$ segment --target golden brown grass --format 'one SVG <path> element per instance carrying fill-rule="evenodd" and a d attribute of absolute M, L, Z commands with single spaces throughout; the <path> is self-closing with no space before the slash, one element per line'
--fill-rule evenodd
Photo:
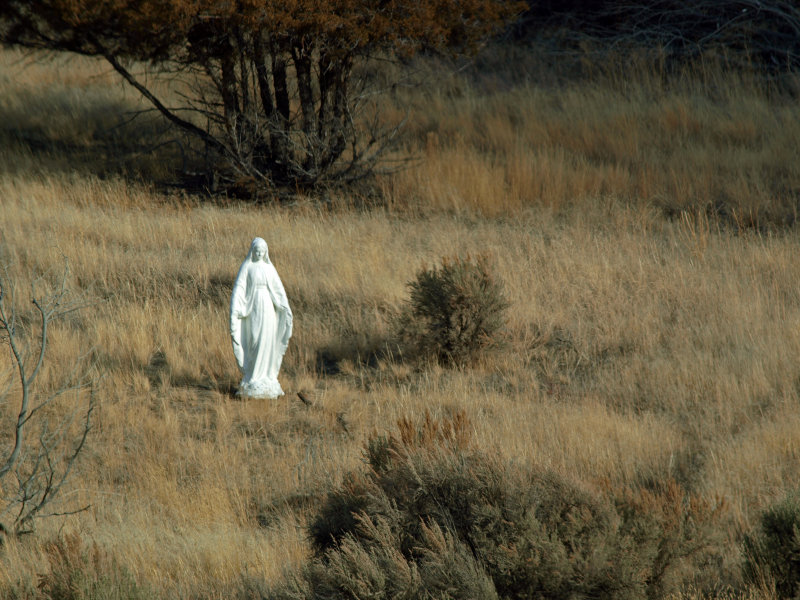
<path fill-rule="evenodd" d="M 633 60 L 626 65 L 600 63 L 587 66 L 590 75 L 572 78 L 557 75 L 571 70 L 569 58 L 545 68 L 539 64 L 517 87 L 498 86 L 490 73 L 520 74 L 532 59 L 513 55 L 500 57 L 473 85 L 461 77 L 436 76 L 437 90 L 413 96 L 409 128 L 423 157 L 418 167 L 392 179 L 389 195 L 399 204 L 494 217 L 532 205 L 569 209 L 606 197 L 653 205 L 675 212 L 687 208 L 711 209 L 748 225 L 766 219 L 795 222 L 800 171 L 792 157 L 797 154 L 798 125 L 795 99 L 758 83 L 757 75 L 725 70 L 714 57 L 667 76 L 662 64 Z"/>
<path fill-rule="evenodd" d="M 95 542 L 159 597 L 227 597 L 247 577 L 272 582 L 301 564 L 308 551 L 302 526 L 322 493 L 361 463 L 363 445 L 370 432 L 393 429 L 399 417 L 467 411 L 478 443 L 512 460 L 532 461 L 584 482 L 634 486 L 672 478 L 699 495 L 725 498 L 731 509 L 726 521 L 732 545 L 755 523 L 760 510 L 800 480 L 800 281 L 799 243 L 794 229 L 770 232 L 732 226 L 750 209 L 786 215 L 786 199 L 800 187 L 796 142 L 800 137 L 796 105 L 769 96 L 745 80 L 716 75 L 716 93 L 688 78 L 659 91 L 651 73 L 638 85 L 606 78 L 555 88 L 535 85 L 484 94 L 462 81 L 461 92 L 420 94 L 411 122 L 412 146 L 426 157 L 416 166 L 382 181 L 390 204 L 374 211 L 318 210 L 310 203 L 281 208 L 210 204 L 198 198 L 160 193 L 150 182 L 165 176 L 168 154 L 137 154 L 148 134 L 119 149 L 103 130 L 141 106 L 100 64 L 86 60 L 31 62 L 5 51 L 0 82 L 0 258 L 16 275 L 21 292 L 34 274 L 56 270 L 68 256 L 72 289 L 93 299 L 92 306 L 52 330 L 44 385 L 55 385 L 76 356 L 93 346 L 101 370 L 100 405 L 89 447 L 64 496 L 65 506 L 92 505 L 80 515 L 43 522 L 39 534 L 8 544 L 0 552 L 0 595 L 33 593 L 38 575 L 50 569 L 43 544 L 63 529 Z M 381 351 L 416 270 L 448 256 L 479 252 L 493 256 L 511 302 L 505 347 L 471 369 L 451 370 L 399 362 Z M 287 394 L 278 401 L 240 401 L 229 394 L 238 381 L 225 323 L 231 284 L 252 237 L 265 236 L 295 312 L 295 331 L 280 379 Z M 710 219 L 704 209 L 720 200 L 728 202 L 733 219 Z M 314 403 L 308 407 L 295 396 L 302 389 Z M 730 551 L 726 568 L 735 573 L 736 553 Z M 320 369 L 323 358 L 339 372 Z"/>

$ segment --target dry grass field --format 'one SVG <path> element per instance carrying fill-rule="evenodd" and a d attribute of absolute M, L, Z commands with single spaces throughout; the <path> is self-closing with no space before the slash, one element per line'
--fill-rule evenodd
<path fill-rule="evenodd" d="M 545 466 L 590 488 L 636 486 L 672 479 L 698 497 L 724 501 L 722 561 L 708 577 L 720 594 L 765 595 L 742 587 L 740 543 L 762 511 L 800 482 L 800 239 L 793 224 L 800 193 L 800 106 L 795 99 L 709 65 L 666 78 L 653 69 L 570 80 L 535 72 L 518 84 L 453 75 L 437 88 L 403 92 L 410 107 L 407 149 L 422 160 L 380 181 L 387 201 L 372 208 L 353 208 L 345 196 L 324 207 L 310 200 L 281 205 L 214 202 L 161 186 L 181 160 L 179 140 L 148 112 L 130 120 L 144 106 L 103 64 L 86 59 L 29 57 L 8 50 L 0 54 L 0 263 L 8 266 L 21 298 L 35 275 L 57 272 L 67 256 L 70 288 L 90 305 L 52 327 L 41 389 L 53 388 L 88 349 L 99 370 L 98 405 L 87 449 L 62 495 L 59 508 L 90 507 L 77 515 L 43 520 L 36 533 L 0 547 L 0 597 L 40 598 L 42 580 L 70 560 L 98 573 L 122 571 L 152 598 L 228 598 L 276 581 L 302 564 L 309 552 L 304 525 L 325 492 L 363 464 L 363 446 L 371 433 L 395 430 L 398 419 L 467 413 L 477 445 L 510 460 Z M 394 321 L 416 271 L 445 257 L 480 253 L 492 259 L 511 306 L 503 346 L 468 369 L 415 364 L 390 355 Z M 229 293 L 239 265 L 255 235 L 265 237 L 295 313 L 295 332 L 280 376 L 286 395 L 277 401 L 239 400 L 232 394 L 238 379 L 227 330 Z M 9 445 L 16 392 L 13 388 L 2 409 L 1 452 Z M 59 538 L 71 540 L 71 554 L 52 542 Z M 69 396 L 61 410 L 86 401 Z M 11 363 L 2 345 L 1 373 Z"/>

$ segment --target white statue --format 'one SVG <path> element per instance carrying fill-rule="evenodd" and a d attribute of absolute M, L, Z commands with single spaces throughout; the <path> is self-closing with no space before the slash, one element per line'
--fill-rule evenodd
<path fill-rule="evenodd" d="M 283 285 L 275 268 L 269 260 L 267 242 L 258 236 L 252 242 L 247 256 L 240 268 L 233 287 L 230 309 L 230 328 L 234 354 L 238 365 L 243 375 L 237 395 L 257 398 L 275 398 L 284 394 L 277 377 L 292 331 L 293 317 Z"/>

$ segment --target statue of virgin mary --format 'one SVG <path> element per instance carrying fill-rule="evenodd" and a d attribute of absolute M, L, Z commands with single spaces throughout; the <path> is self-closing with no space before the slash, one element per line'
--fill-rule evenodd
<path fill-rule="evenodd" d="M 243 376 L 237 394 L 245 397 L 273 399 L 284 394 L 277 377 L 292 331 L 293 317 L 283 285 L 275 268 L 269 259 L 267 243 L 258 236 L 252 242 L 247 256 L 241 266 L 233 287 L 230 308 L 230 329 L 234 355 Z"/>

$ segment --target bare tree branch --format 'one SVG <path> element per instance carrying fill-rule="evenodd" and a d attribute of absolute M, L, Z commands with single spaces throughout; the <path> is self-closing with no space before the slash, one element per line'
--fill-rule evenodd
<path fill-rule="evenodd" d="M 7 494 L 0 498 L 0 519 L 11 514 L 10 522 L 0 522 L 0 533 L 18 535 L 33 531 L 35 521 L 49 514 L 70 514 L 75 511 L 43 511 L 55 502 L 85 446 L 92 426 L 91 417 L 96 406 L 95 375 L 87 364 L 91 351 L 78 357 L 58 388 L 48 394 L 42 394 L 34 385 L 44 363 L 51 323 L 80 309 L 85 303 L 71 300 L 67 284 L 69 269 L 65 259 L 65 265 L 56 284 L 45 291 L 38 289 L 47 286 L 42 277 L 35 279 L 32 285 L 30 314 L 36 319 L 25 318 L 26 327 L 18 327 L 19 309 L 13 301 L 13 279 L 7 266 L 0 272 L 0 331 L 8 342 L 20 395 L 14 431 L 14 441 L 0 467 L 0 483 L 12 474 L 17 485 L 0 487 Z M 77 402 L 69 414 L 59 418 L 54 427 L 50 426 L 45 409 L 69 394 Z M 32 354 L 21 349 L 34 339 L 38 341 L 38 346 Z M 14 388 L 10 383 L 4 390 L 0 400 L 6 402 Z M 80 407 L 81 399 L 88 395 L 86 406 Z M 80 423 L 75 431 L 75 418 L 80 414 Z M 34 322 L 38 322 L 38 333 L 34 336 Z"/>

